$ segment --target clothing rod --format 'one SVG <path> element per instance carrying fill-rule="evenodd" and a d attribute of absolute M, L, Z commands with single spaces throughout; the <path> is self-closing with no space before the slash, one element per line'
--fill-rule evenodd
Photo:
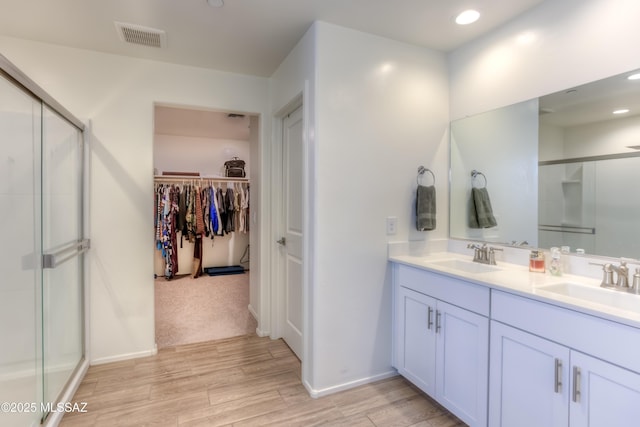
<path fill-rule="evenodd" d="M 20 70 L 4 56 L 0 54 L 0 73 L 12 80 L 52 109 L 70 123 L 82 131 L 84 131 L 84 123 L 77 118 L 59 103 L 50 95 Z"/>
<path fill-rule="evenodd" d="M 221 182 L 242 183 L 249 183 L 249 178 L 225 177 L 213 177 L 191 176 L 184 175 L 178 176 L 177 175 L 167 176 L 161 175 L 163 176 L 154 176 L 154 182 L 174 182 L 181 183 L 187 181 L 193 182 L 198 181 L 202 182 L 205 181 Z"/>

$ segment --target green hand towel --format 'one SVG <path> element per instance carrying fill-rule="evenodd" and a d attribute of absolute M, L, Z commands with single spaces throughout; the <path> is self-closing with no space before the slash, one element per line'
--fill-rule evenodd
<path fill-rule="evenodd" d="M 469 224 L 469 228 L 488 228 L 496 226 L 497 224 L 495 217 L 494 217 L 488 192 L 486 188 L 474 188 L 472 190 L 470 205 Z"/>
<path fill-rule="evenodd" d="M 418 185 L 416 199 L 416 224 L 417 230 L 421 231 L 434 230 L 436 227 L 436 190 L 434 186 L 426 186 Z"/>

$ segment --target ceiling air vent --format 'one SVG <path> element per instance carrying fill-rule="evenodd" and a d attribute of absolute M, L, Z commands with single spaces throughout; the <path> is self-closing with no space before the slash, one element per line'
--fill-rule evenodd
<path fill-rule="evenodd" d="M 166 31 L 133 24 L 119 22 L 115 22 L 116 29 L 121 40 L 128 43 L 136 44 L 151 47 L 162 48 L 166 47 Z"/>

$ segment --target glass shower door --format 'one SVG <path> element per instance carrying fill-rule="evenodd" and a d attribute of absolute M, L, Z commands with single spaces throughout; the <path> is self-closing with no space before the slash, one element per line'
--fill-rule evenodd
<path fill-rule="evenodd" d="M 82 124 L 0 54 L 0 240 L 0 417 L 0 427 L 39 426 L 52 411 L 59 412 L 56 405 L 71 391 L 69 384 L 78 382 L 77 371 L 84 359 L 84 333 L 83 254 L 88 248 L 88 240 L 83 239 L 83 194 L 84 162 Z"/>
<path fill-rule="evenodd" d="M 62 392 L 84 356 L 83 275 L 83 259 L 81 255 L 88 247 L 82 239 L 83 233 L 82 211 L 83 143 L 81 131 L 44 105 L 43 109 L 42 144 L 42 245 L 43 249 L 42 298 L 43 392 L 44 411 L 59 400 Z"/>
<path fill-rule="evenodd" d="M 35 426 L 40 424 L 42 389 L 41 318 L 40 298 L 41 286 L 40 191 L 41 103 L 14 84 L 0 77 L 0 234 L 1 238 L 0 253 L 0 402 L 3 406 L 0 415 L 0 426 Z"/>

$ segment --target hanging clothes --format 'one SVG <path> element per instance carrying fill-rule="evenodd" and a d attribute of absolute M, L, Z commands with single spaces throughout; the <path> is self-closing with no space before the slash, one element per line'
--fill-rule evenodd
<path fill-rule="evenodd" d="M 249 201 L 248 196 L 248 186 L 246 188 L 239 184 L 239 203 L 238 226 L 238 231 L 246 234 L 249 230 L 249 224 L 247 216 L 248 205 Z"/>
<path fill-rule="evenodd" d="M 232 188 L 227 188 L 225 195 L 225 207 L 227 214 L 227 219 L 225 229 L 226 233 L 230 233 L 235 231 L 234 218 L 234 192 Z"/>
<path fill-rule="evenodd" d="M 204 224 L 204 236 L 209 236 L 210 230 L 211 232 L 210 225 L 210 200 L 208 196 L 208 189 L 205 187 L 200 191 L 202 203 L 202 212 Z"/>
<path fill-rule="evenodd" d="M 245 191 L 245 224 L 246 224 L 245 228 L 246 232 L 250 232 L 250 186 L 247 184 Z"/>
<path fill-rule="evenodd" d="M 222 236 L 237 232 L 247 233 L 249 229 L 249 185 L 225 181 L 225 188 L 215 187 L 210 182 L 202 187 L 194 184 L 156 184 L 154 188 L 154 229 L 156 248 L 161 251 L 164 264 L 163 274 L 168 281 L 178 273 L 178 233 L 180 233 L 180 248 L 185 238 L 194 244 L 193 262 L 191 268 L 193 278 L 200 276 L 203 271 L 203 239 L 207 236 Z"/>
<path fill-rule="evenodd" d="M 180 246 L 182 249 L 183 245 L 184 232 L 186 229 L 186 204 L 187 206 L 186 199 L 186 192 L 184 186 L 179 193 L 178 211 L 177 230 L 181 233 Z"/>
<path fill-rule="evenodd" d="M 178 270 L 177 243 L 177 234 L 176 230 L 179 196 L 179 189 L 174 186 L 161 186 L 157 192 L 160 202 L 157 210 L 161 215 L 159 223 L 160 234 L 156 233 L 158 246 L 162 249 L 162 254 L 165 262 L 164 277 L 169 280 L 173 278 Z"/>
<path fill-rule="evenodd" d="M 224 235 L 226 229 L 227 217 L 227 213 L 225 201 L 225 197 L 226 191 L 223 192 L 222 188 L 218 187 L 216 194 L 217 201 L 217 205 L 220 216 L 220 231 L 219 235 Z"/>
<path fill-rule="evenodd" d="M 196 226 L 195 207 L 195 192 L 193 186 L 189 186 L 187 191 L 186 200 L 187 205 L 186 224 L 186 237 L 189 242 L 194 242 L 196 233 L 195 230 Z"/>
<path fill-rule="evenodd" d="M 212 230 L 211 236 L 212 240 L 217 233 L 218 235 L 219 227 L 219 216 L 217 208 L 216 197 L 216 193 L 214 188 L 210 184 L 209 188 L 210 210 L 211 231 Z"/>
<path fill-rule="evenodd" d="M 202 194 L 199 187 L 194 188 L 195 208 L 195 240 L 192 273 L 192 277 L 195 278 L 199 277 L 202 273 L 202 258 L 203 254 L 202 247 L 202 241 L 205 230 L 204 218 L 203 211 Z"/>
<path fill-rule="evenodd" d="M 155 235 L 156 245 L 157 249 L 161 250 L 162 248 L 161 238 L 162 226 L 162 206 L 163 188 L 162 184 L 156 187 L 155 196 L 155 218 L 154 222 L 155 228 Z"/>

